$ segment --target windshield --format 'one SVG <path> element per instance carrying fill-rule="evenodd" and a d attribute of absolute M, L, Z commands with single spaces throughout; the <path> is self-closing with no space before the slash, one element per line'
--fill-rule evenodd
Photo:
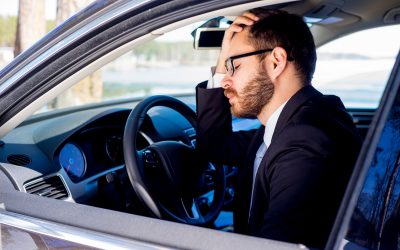
<path fill-rule="evenodd" d="M 92 103 L 97 103 L 112 100 L 120 100 L 128 98 L 142 99 L 144 97 L 157 94 L 178 95 L 193 95 L 197 84 L 207 79 L 210 74 L 210 67 L 216 63 L 219 51 L 217 50 L 195 50 L 193 46 L 193 38 L 190 33 L 203 23 L 195 23 L 165 34 L 154 40 L 141 44 L 129 52 L 106 65 L 69 89 L 39 111 L 42 112 L 68 107 Z"/>
<path fill-rule="evenodd" d="M 194 49 L 192 31 L 204 22 L 187 25 L 182 28 L 174 30 L 154 40 L 146 42 L 106 65 L 71 88 L 44 107 L 39 112 L 91 103 L 97 103 L 112 100 L 135 99 L 139 100 L 147 96 L 159 94 L 174 95 L 194 95 L 196 84 L 209 79 L 211 66 L 215 65 L 219 54 L 219 49 Z M 400 25 L 392 26 L 367 30 L 351 34 L 345 37 L 337 39 L 317 49 L 318 57 L 316 69 L 313 80 L 313 85 L 325 94 L 333 94 L 340 97 L 347 108 L 377 108 L 395 60 L 399 48 L 400 32 Z"/>

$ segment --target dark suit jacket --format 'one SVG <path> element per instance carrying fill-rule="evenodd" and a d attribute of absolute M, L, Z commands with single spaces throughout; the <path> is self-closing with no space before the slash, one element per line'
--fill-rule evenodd
<path fill-rule="evenodd" d="M 211 161 L 238 166 L 240 170 L 235 195 L 234 226 L 236 232 L 283 241 L 303 244 L 313 247 L 324 247 L 331 229 L 361 145 L 361 140 L 351 118 L 338 97 L 323 95 L 311 86 L 304 87 L 288 100 L 278 119 L 271 143 L 262 160 L 255 179 L 253 204 L 250 212 L 250 200 L 252 185 L 253 166 L 256 153 L 262 142 L 265 128 L 261 126 L 258 130 L 232 132 L 232 120 L 229 103 L 221 88 L 208 89 L 203 82 L 197 88 L 198 135 L 197 142 L 197 149 Z"/>

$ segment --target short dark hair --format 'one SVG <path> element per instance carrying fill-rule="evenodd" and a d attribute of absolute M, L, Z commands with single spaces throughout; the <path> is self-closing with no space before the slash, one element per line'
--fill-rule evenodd
<path fill-rule="evenodd" d="M 315 70 L 316 60 L 316 51 L 313 37 L 309 28 L 300 16 L 280 10 L 270 10 L 259 8 L 250 11 L 260 18 L 256 23 L 249 28 L 249 43 L 254 46 L 257 50 L 274 48 L 279 46 L 285 49 L 288 55 L 288 58 L 292 58 L 295 66 L 299 74 L 300 79 L 306 84 L 310 84 Z"/>

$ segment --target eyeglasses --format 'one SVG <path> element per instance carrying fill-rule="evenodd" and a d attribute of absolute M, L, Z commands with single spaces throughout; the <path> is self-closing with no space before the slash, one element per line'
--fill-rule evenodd
<path fill-rule="evenodd" d="M 260 50 L 243 54 L 230 57 L 226 59 L 225 64 L 226 70 L 228 75 L 233 76 L 234 73 L 236 69 L 233 63 L 234 60 L 237 59 L 245 57 L 251 56 L 268 52 L 270 52 L 274 49 L 263 49 L 265 50 Z"/>
<path fill-rule="evenodd" d="M 236 69 L 233 63 L 234 60 L 237 59 L 241 58 L 255 55 L 273 51 L 273 49 L 262 49 L 264 50 L 260 50 L 243 54 L 230 57 L 226 59 L 225 63 L 225 67 L 228 75 L 233 76 Z M 289 61 L 293 61 L 295 59 L 291 56 L 288 56 L 287 60 Z"/>

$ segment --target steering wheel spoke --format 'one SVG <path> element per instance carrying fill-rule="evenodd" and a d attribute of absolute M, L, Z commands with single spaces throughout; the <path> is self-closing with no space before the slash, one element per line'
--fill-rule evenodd
<path fill-rule="evenodd" d="M 183 208 L 184 207 L 187 219 L 186 220 L 188 224 L 204 224 L 206 221 L 204 216 L 203 215 L 198 203 L 198 199 L 193 197 L 189 203 L 185 205 L 185 202 L 182 200 L 181 199 Z M 194 223 L 192 222 L 197 221 Z"/>
<path fill-rule="evenodd" d="M 150 147 L 145 148 L 145 149 L 138 151 L 138 155 L 142 156 L 141 157 L 145 168 L 154 169 L 160 168 L 161 161 L 160 160 L 158 156 L 154 151 L 150 149 Z"/>

